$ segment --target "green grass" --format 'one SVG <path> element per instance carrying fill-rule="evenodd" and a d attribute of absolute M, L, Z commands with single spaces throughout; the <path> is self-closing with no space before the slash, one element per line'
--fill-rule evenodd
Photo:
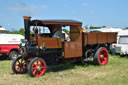
<path fill-rule="evenodd" d="M 75 65 L 73 64 L 61 65 L 59 66 L 49 67 L 48 71 L 44 76 L 37 78 L 33 78 L 31 77 L 27 74 L 17 75 L 12 73 L 11 67 L 12 61 L 10 60 L 6 60 L 0 61 L 0 85 L 128 85 L 128 59 L 127 57 L 123 57 L 123 58 L 119 56 L 115 55 L 110 55 L 109 62 L 107 65 L 103 66 L 96 66 L 92 64 L 90 64 L 87 66 L 80 65 L 76 64 Z"/>

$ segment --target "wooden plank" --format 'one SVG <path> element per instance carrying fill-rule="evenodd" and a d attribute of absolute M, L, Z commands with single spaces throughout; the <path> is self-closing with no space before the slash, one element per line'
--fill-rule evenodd
<path fill-rule="evenodd" d="M 110 33 L 109 31 L 108 36 L 108 43 L 112 43 L 116 42 L 116 37 L 117 33 Z"/>
<path fill-rule="evenodd" d="M 101 44 L 114 43 L 118 40 L 116 39 L 117 37 L 117 33 L 115 32 L 90 32 L 88 33 L 83 33 L 83 44 L 84 46 L 89 45 Z"/>
<path fill-rule="evenodd" d="M 98 38 L 97 42 L 98 40 L 98 44 L 102 44 L 107 43 L 107 33 L 100 32 L 98 33 L 97 34 Z"/>
<path fill-rule="evenodd" d="M 92 33 L 88 33 L 88 39 L 87 37 L 88 41 L 87 39 L 89 45 L 97 44 L 97 33 L 95 32 L 90 32 Z"/>
<path fill-rule="evenodd" d="M 38 38 L 38 47 L 40 48 L 43 44 L 44 42 L 46 47 L 47 48 L 62 48 L 61 39 L 59 38 Z"/>

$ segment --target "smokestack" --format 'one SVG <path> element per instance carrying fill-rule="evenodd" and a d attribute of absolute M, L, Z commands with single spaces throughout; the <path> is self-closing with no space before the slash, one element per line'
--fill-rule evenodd
<path fill-rule="evenodd" d="M 27 16 L 22 17 L 24 18 L 24 22 L 25 34 L 25 40 L 26 38 L 29 42 L 30 38 L 30 21 L 31 17 Z"/>

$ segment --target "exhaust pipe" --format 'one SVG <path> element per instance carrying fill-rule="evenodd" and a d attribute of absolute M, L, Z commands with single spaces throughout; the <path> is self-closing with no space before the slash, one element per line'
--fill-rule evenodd
<path fill-rule="evenodd" d="M 29 42 L 30 38 L 30 21 L 31 17 L 27 16 L 22 17 L 24 18 L 24 22 L 25 34 L 25 40 L 26 38 Z"/>

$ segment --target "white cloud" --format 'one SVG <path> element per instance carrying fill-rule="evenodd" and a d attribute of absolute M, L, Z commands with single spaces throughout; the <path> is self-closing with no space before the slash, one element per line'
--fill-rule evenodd
<path fill-rule="evenodd" d="M 39 6 L 33 5 L 27 5 L 23 3 L 17 3 L 16 5 L 8 7 L 8 10 L 13 11 L 18 11 L 28 13 L 35 14 L 35 11 L 36 13 L 38 9 L 45 9 L 49 7 L 46 5 L 37 5 Z"/>
<path fill-rule="evenodd" d="M 83 5 L 82 6 L 88 7 L 87 6 L 89 5 L 85 2 L 81 4 Z"/>
<path fill-rule="evenodd" d="M 42 5 L 40 6 L 36 7 L 38 8 L 48 8 L 48 6 L 46 5 Z"/>

